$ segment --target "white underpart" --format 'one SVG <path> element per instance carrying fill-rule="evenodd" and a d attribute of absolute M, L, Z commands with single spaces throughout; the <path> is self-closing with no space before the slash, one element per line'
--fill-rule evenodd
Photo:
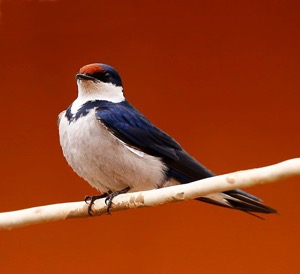
<path fill-rule="evenodd" d="M 88 114 L 70 122 L 65 115 L 65 111 L 59 115 L 59 128 L 60 142 L 62 147 L 63 153 L 69 164 L 77 174 L 86 180 L 92 186 L 103 192 L 121 190 L 129 186 L 132 191 L 136 191 L 153 189 L 164 186 L 178 184 L 175 180 L 166 181 L 165 174 L 166 166 L 159 158 L 149 155 L 135 148 L 130 146 L 115 136 L 96 118 L 94 108 Z M 105 100 L 117 103 L 125 100 L 122 87 L 118 87 L 110 83 L 105 83 L 98 81 L 94 82 L 89 80 L 77 80 L 78 88 L 78 98 L 72 103 L 71 112 L 74 116 L 79 108 L 80 109 L 85 102 L 96 100 Z"/>
<path fill-rule="evenodd" d="M 121 102 L 125 100 L 123 93 L 123 88 L 120 86 L 116 86 L 111 83 L 106 83 L 98 81 L 84 80 L 77 80 L 78 90 L 78 95 L 77 99 L 73 102 L 71 111 L 74 115 L 80 107 L 87 101 L 100 100 L 104 100 L 112 102 L 117 103 Z"/>
<path fill-rule="evenodd" d="M 94 109 L 86 115 L 70 123 L 62 113 L 59 125 L 60 141 L 64 155 L 70 165 L 76 173 L 87 181 L 94 187 L 103 192 L 121 190 L 129 186 L 132 191 L 154 189 L 162 186 L 165 180 L 164 171 L 166 167 L 159 159 L 145 153 L 141 153 L 137 150 L 130 147 L 110 133 L 104 125 L 96 119 Z"/>

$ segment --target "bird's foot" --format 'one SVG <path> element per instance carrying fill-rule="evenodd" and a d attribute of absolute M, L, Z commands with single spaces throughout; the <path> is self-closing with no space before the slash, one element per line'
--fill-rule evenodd
<path fill-rule="evenodd" d="M 99 199 L 104 198 L 110 195 L 110 193 L 104 193 L 100 195 L 90 196 L 85 196 L 84 200 L 88 205 L 88 213 L 91 217 L 92 215 L 92 207 L 95 201 Z M 106 203 L 106 200 L 105 201 Z"/>
<path fill-rule="evenodd" d="M 123 189 L 122 190 L 113 192 L 108 195 L 107 196 L 105 200 L 105 204 L 107 205 L 107 214 L 110 214 L 110 207 L 111 209 L 113 199 L 120 194 L 122 194 L 127 193 L 130 189 L 130 187 L 127 187 Z"/>

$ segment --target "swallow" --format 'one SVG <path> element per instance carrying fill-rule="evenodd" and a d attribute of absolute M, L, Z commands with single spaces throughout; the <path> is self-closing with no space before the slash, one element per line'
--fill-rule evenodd
<path fill-rule="evenodd" d="M 149 190 L 180 184 L 184 184 L 216 175 L 190 155 L 170 136 L 154 125 L 125 99 L 121 77 L 117 71 L 111 66 L 99 63 L 93 63 L 82 67 L 76 76 L 78 88 L 78 98 L 64 111 L 58 117 L 59 136 L 63 154 L 69 164 L 77 174 L 103 194 L 95 196 L 86 196 L 85 201 L 89 201 L 88 212 L 92 216 L 92 204 L 97 199 L 106 197 L 107 210 L 108 214 L 113 198 L 121 193 Z M 228 208 L 235 209 L 252 214 L 257 213 L 276 213 L 275 209 L 263 204 L 260 199 L 242 190 L 237 189 L 196 198 L 198 200 Z"/>

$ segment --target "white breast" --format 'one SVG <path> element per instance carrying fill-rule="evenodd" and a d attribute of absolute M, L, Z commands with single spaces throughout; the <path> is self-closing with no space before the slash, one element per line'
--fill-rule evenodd
<path fill-rule="evenodd" d="M 153 189 L 162 186 L 164 179 L 164 171 L 166 167 L 158 158 L 140 152 L 132 148 L 127 146 L 108 131 L 103 124 L 95 118 L 95 111 L 90 111 L 86 116 L 81 117 L 77 120 L 69 123 L 63 112 L 60 119 L 59 128 L 60 142 L 62 147 L 63 153 L 69 164 L 77 174 L 83 178 L 96 188 L 102 192 L 122 190 L 128 186 L 131 187 L 131 191 Z"/>

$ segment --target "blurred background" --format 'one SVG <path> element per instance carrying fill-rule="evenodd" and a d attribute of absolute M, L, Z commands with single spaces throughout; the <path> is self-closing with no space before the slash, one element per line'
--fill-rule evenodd
<path fill-rule="evenodd" d="M 122 77 L 127 99 L 154 123 L 179 141 L 186 150 L 205 165 L 218 174 L 268 165 L 299 156 L 300 123 L 299 112 L 299 23 L 300 2 L 291 0 L 283 1 L 219 1 L 213 0 L 191 1 L 146 1 L 142 0 L 90 1 L 63 0 L 59 1 L 24 1 L 2 0 L 0 6 L 0 22 L 1 140 L 0 144 L 1 178 L 0 212 L 48 204 L 82 200 L 85 195 L 98 193 L 73 172 L 63 157 L 59 143 L 56 118 L 60 111 L 66 109 L 77 96 L 75 75 L 81 66 L 95 62 L 107 63 L 115 67 Z M 264 199 L 265 203 L 277 209 L 280 214 L 264 216 L 266 220 L 260 220 L 243 213 L 193 201 L 114 213 L 110 216 L 75 220 L 31 226 L 10 231 L 0 231 L 0 273 L 7 273 L 293 273 L 299 273 L 300 261 L 299 180 L 291 180 L 281 183 L 256 187 L 246 190 Z"/>

